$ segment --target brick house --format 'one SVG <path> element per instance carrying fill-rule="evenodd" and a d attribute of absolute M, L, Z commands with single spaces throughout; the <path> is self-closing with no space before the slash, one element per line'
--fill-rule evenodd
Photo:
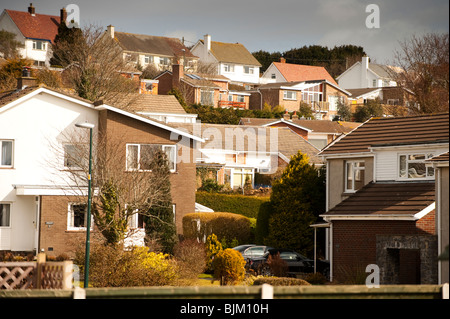
<path fill-rule="evenodd" d="M 230 80 L 222 75 L 207 74 L 187 72 L 185 74 L 183 65 L 178 64 L 174 64 L 171 71 L 165 71 L 153 79 L 159 82 L 159 94 L 166 94 L 174 88 L 180 91 L 183 95 L 187 104 L 198 104 L 207 105 L 215 107 L 248 109 L 250 94 L 244 91 L 230 89 Z"/>
<path fill-rule="evenodd" d="M 381 283 L 438 283 L 438 239 L 436 227 L 435 170 L 426 164 L 428 159 L 448 151 L 448 113 L 441 114 L 391 118 L 372 118 L 348 134 L 340 137 L 330 144 L 319 153 L 326 160 L 327 170 L 326 202 L 327 212 L 321 216 L 329 224 L 327 246 L 327 253 L 331 263 L 332 280 L 343 281 L 348 280 L 350 275 L 354 277 L 364 272 L 367 265 L 376 263 L 380 268 Z"/>
<path fill-rule="evenodd" d="M 116 150 L 125 171 L 129 162 L 130 148 L 137 149 L 143 145 L 151 145 L 162 148 L 170 157 L 171 173 L 170 178 L 175 222 L 178 234 L 182 233 L 182 216 L 195 211 L 195 162 L 187 159 L 192 159 L 195 143 L 202 140 L 183 131 L 178 130 L 164 123 L 129 110 L 127 111 L 107 104 L 95 103 L 40 86 L 29 85 L 25 89 L 21 86 L 18 90 L 0 93 L 0 164 L 0 250 L 9 251 L 45 252 L 56 256 L 62 253 L 71 254 L 76 246 L 85 239 L 86 204 L 79 200 L 87 197 L 87 187 L 82 185 L 74 186 L 68 172 L 72 167 L 66 156 L 70 153 L 70 145 L 66 138 L 82 129 L 76 128 L 74 124 L 86 121 L 95 125 L 94 136 L 100 133 L 109 139 L 119 136 L 123 141 Z M 93 225 L 93 240 L 98 233 Z M 140 228 L 137 223 L 129 227 Z"/>

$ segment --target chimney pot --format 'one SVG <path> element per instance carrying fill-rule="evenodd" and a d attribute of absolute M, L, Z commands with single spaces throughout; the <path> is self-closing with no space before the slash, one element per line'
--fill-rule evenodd
<path fill-rule="evenodd" d="M 286 59 L 282 57 L 280 59 L 280 63 L 286 63 Z"/>
<path fill-rule="evenodd" d="M 114 26 L 110 25 L 108 26 L 107 27 L 107 32 L 110 36 L 113 40 L 115 36 L 115 30 Z"/>
<path fill-rule="evenodd" d="M 28 8 L 28 12 L 33 16 L 35 15 L 35 9 L 32 4 L 31 2 L 30 5 Z"/>
<path fill-rule="evenodd" d="M 207 34 L 204 37 L 204 41 L 205 49 L 207 53 L 211 50 L 211 35 Z"/>
<path fill-rule="evenodd" d="M 31 78 L 30 68 L 28 67 L 24 67 L 22 70 L 22 76 L 18 78 L 17 79 L 17 89 L 20 90 L 24 89 L 26 87 L 31 86 L 35 86 L 37 82 L 37 79 L 32 77 Z"/>

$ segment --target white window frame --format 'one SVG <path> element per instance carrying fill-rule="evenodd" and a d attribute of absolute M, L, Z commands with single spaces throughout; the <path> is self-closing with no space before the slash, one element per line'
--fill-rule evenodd
<path fill-rule="evenodd" d="M 397 159 L 397 180 L 435 180 L 435 173 L 433 168 L 427 166 L 425 161 L 430 158 L 434 156 L 435 152 L 422 152 L 418 151 L 418 152 L 399 153 Z M 409 164 L 423 164 L 425 167 L 426 177 L 409 177 Z M 402 172 L 400 165 L 401 165 L 401 158 L 405 155 L 406 173 L 407 173 L 406 177 L 401 176 Z M 410 160 L 409 157 L 415 155 L 422 155 L 426 158 L 418 160 Z M 428 175 L 430 171 L 432 174 Z"/>
<path fill-rule="evenodd" d="M 149 55 L 144 55 L 144 63 L 147 64 L 153 63 L 153 56 Z"/>
<path fill-rule="evenodd" d="M 87 203 L 73 202 L 72 202 L 68 204 L 67 219 L 67 230 L 70 231 L 86 231 L 87 227 L 86 226 L 80 227 L 74 226 L 74 215 L 73 206 L 78 205 L 82 205 L 86 206 L 86 210 L 85 215 L 86 213 L 85 219 L 87 224 Z M 93 217 L 92 213 L 91 215 L 91 220 L 90 229 L 92 232 L 94 223 Z"/>
<path fill-rule="evenodd" d="M 254 73 L 254 67 L 250 66 L 244 66 L 244 73 L 246 74 L 253 75 Z"/>
<path fill-rule="evenodd" d="M 353 161 L 345 161 L 345 167 L 344 172 L 345 170 L 344 181 L 344 192 L 347 193 L 353 193 L 360 189 L 355 189 L 355 182 L 358 172 L 363 171 L 365 171 L 365 165 L 365 161 L 360 160 L 357 160 Z M 352 184 L 350 188 L 348 185 L 348 164 L 351 164 L 352 176 Z M 364 163 L 364 166 L 357 166 L 354 164 L 358 164 L 360 163 Z M 363 180 L 362 179 L 363 186 L 365 185 L 365 181 Z M 365 172 L 364 173 L 364 179 L 365 177 Z"/>
<path fill-rule="evenodd" d="M 137 208 L 127 219 L 127 225 L 129 229 L 133 230 L 144 229 L 144 222 L 142 226 L 143 227 L 139 227 L 139 215 L 143 216 L 141 213 L 140 215 Z"/>
<path fill-rule="evenodd" d="M 6 229 L 11 228 L 12 216 L 12 203 L 8 202 L 0 202 L 0 205 L 8 205 L 9 209 L 8 214 L 8 225 L 4 225 L 3 227 L 0 223 L 0 229 Z M 2 208 L 1 206 L 0 208 Z"/>
<path fill-rule="evenodd" d="M 47 45 L 46 41 L 38 40 L 33 40 L 32 45 L 33 50 L 44 51 L 46 51 L 47 47 Z M 41 48 L 38 48 L 38 43 L 40 43 Z"/>
<path fill-rule="evenodd" d="M 224 64 L 224 72 L 230 73 L 234 72 L 234 65 L 232 64 Z"/>
<path fill-rule="evenodd" d="M 288 90 L 284 90 L 283 95 L 283 99 L 286 100 L 291 100 L 296 101 L 297 99 L 297 93 L 296 91 Z M 292 96 L 289 96 L 290 95 Z"/>
<path fill-rule="evenodd" d="M 14 140 L 3 139 L 5 140 L 0 140 L 0 168 L 13 168 L 14 166 Z M 11 148 L 10 153 L 11 151 L 10 157 L 11 155 L 11 160 L 10 164 L 4 164 L 4 161 L 3 146 L 4 143 L 9 143 L 11 144 Z"/>
<path fill-rule="evenodd" d="M 152 170 L 141 169 L 140 165 L 141 151 L 141 146 L 144 145 L 148 145 L 161 147 L 163 151 L 165 151 L 168 156 L 169 164 L 169 169 L 171 173 L 176 172 L 177 166 L 176 164 L 177 160 L 177 147 L 176 145 L 154 144 L 144 144 L 130 143 L 126 144 L 126 170 L 128 171 L 132 171 L 136 170 L 141 171 L 150 171 Z M 130 168 L 128 159 L 129 153 L 129 146 L 137 146 L 138 150 L 137 157 L 137 168 Z M 166 150 L 168 150 L 169 149 L 173 149 L 172 153 L 173 157 L 172 161 L 170 161 L 170 157 Z M 170 163 L 172 163 L 172 168 L 170 167 Z"/>

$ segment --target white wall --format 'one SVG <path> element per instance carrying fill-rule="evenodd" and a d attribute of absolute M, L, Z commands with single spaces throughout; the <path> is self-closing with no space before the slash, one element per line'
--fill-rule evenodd
<path fill-rule="evenodd" d="M 57 185 L 67 185 L 68 180 L 60 169 L 64 166 L 63 157 L 54 150 L 54 146 L 62 147 L 62 143 L 67 141 L 63 135 L 69 135 L 74 129 L 83 130 L 74 127 L 75 123 L 88 121 L 97 125 L 98 121 L 98 112 L 81 105 L 50 95 L 39 89 L 42 93 L 37 95 L 10 108 L 6 105 L 0 109 L 0 139 L 10 139 L 14 141 L 13 150 L 13 169 L 0 169 L 0 202 L 11 203 L 11 224 L 10 228 L 0 230 L 0 249 L 7 249 L 8 244 L 10 250 L 32 250 L 35 246 L 34 238 L 35 234 L 36 196 L 27 196 L 17 195 L 13 185 L 35 185 L 53 187 Z M 9 235 L 9 242 L 5 237 Z"/>

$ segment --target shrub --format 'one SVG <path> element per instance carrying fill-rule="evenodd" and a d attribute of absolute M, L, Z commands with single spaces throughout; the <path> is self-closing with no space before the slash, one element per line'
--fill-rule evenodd
<path fill-rule="evenodd" d="M 286 276 L 288 271 L 288 267 L 287 262 L 282 259 L 281 260 L 280 253 L 279 253 L 275 255 L 269 255 L 268 260 L 267 262 L 273 275 L 278 277 L 282 277 Z"/>
<path fill-rule="evenodd" d="M 220 285 L 238 284 L 244 279 L 245 275 L 245 261 L 241 254 L 237 251 L 232 249 L 226 249 L 221 251 L 216 255 L 213 263 L 214 271 L 214 278 L 220 280 Z"/>
<path fill-rule="evenodd" d="M 196 278 L 205 270 L 206 266 L 206 250 L 204 244 L 192 239 L 188 239 L 180 242 L 174 247 L 174 256 L 177 261 L 181 277 L 188 278 Z"/>
<path fill-rule="evenodd" d="M 215 257 L 219 252 L 223 250 L 223 247 L 221 243 L 217 238 L 218 237 L 214 234 L 213 234 L 209 236 L 208 237 L 205 244 L 206 254 L 206 268 L 209 272 L 213 271 L 212 267 L 212 263 Z"/>
<path fill-rule="evenodd" d="M 197 191 L 196 196 L 196 202 L 206 206 L 218 212 L 228 212 L 243 215 L 250 218 L 256 218 L 258 214 L 261 205 L 269 200 L 268 198 L 260 197 L 254 197 L 242 195 L 234 195 L 213 193 Z"/>
<path fill-rule="evenodd" d="M 312 285 L 306 281 L 302 279 L 297 278 L 277 277 L 259 277 L 254 281 L 253 285 L 258 285 L 269 284 L 273 286 L 287 286 L 306 285 Z"/>
<path fill-rule="evenodd" d="M 239 243 L 248 243 L 252 238 L 251 222 L 249 218 L 241 215 L 229 213 L 193 213 L 183 216 L 183 233 L 186 238 L 197 239 L 205 241 L 208 236 L 212 234 L 215 234 L 219 240 L 225 239 L 228 240 L 236 239 Z"/>
<path fill-rule="evenodd" d="M 317 285 L 324 284 L 327 282 L 327 278 L 322 274 L 317 272 L 315 273 L 311 273 L 306 275 L 304 279 L 308 282 L 313 285 Z"/>
<path fill-rule="evenodd" d="M 168 255 L 160 253 L 149 252 L 147 247 L 135 247 L 128 251 L 124 251 L 122 247 L 117 245 L 110 245 L 96 244 L 91 246 L 89 276 L 89 283 L 94 287 L 121 287 L 144 286 L 160 286 L 173 284 L 177 278 L 177 269 L 173 260 L 169 259 Z M 78 251 L 76 255 L 75 262 L 84 272 L 84 252 Z"/>

